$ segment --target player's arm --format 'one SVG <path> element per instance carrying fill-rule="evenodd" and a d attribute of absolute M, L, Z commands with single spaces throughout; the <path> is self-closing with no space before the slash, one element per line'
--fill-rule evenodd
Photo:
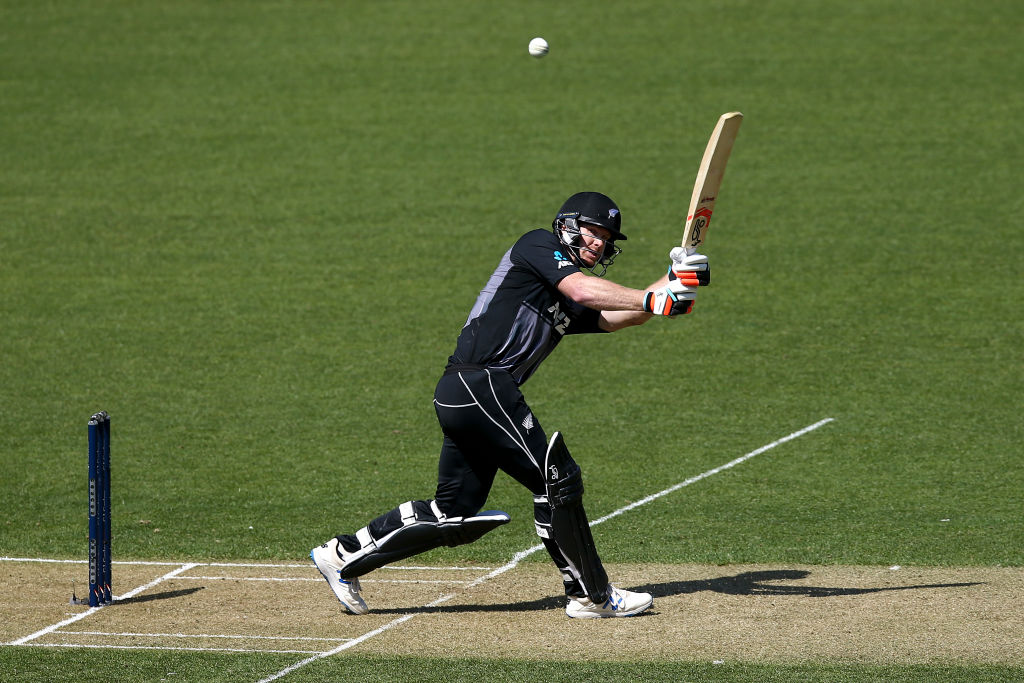
<path fill-rule="evenodd" d="M 643 310 L 643 298 L 641 298 L 641 311 L 627 310 L 603 310 L 600 315 L 598 324 L 604 331 L 613 332 L 627 327 L 645 324 L 654 314 Z M 648 291 L 656 291 L 665 288 L 668 284 L 668 274 L 648 286 L 646 290 L 640 291 L 644 298 Z"/>
<path fill-rule="evenodd" d="M 689 313 L 696 296 L 696 287 L 709 284 L 710 276 L 706 257 L 698 254 L 687 256 L 681 253 L 677 256 L 676 249 L 672 252 L 673 264 L 667 274 L 643 290 L 628 288 L 606 280 L 586 276 L 582 273 L 573 273 L 557 283 L 559 290 L 570 299 L 590 308 L 601 311 L 599 326 L 609 332 L 645 323 L 655 314 L 671 316 Z"/>
<path fill-rule="evenodd" d="M 601 311 L 642 312 L 645 291 L 626 287 L 604 279 L 588 276 L 580 272 L 574 272 L 558 282 L 557 287 L 561 293 L 576 302 L 589 308 Z"/>

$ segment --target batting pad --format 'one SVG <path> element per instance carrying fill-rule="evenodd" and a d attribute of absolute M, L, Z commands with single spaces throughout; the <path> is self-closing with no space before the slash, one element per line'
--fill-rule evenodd
<path fill-rule="evenodd" d="M 424 511 L 424 506 L 414 507 L 411 501 L 400 507 L 403 513 L 403 525 L 380 539 L 373 539 L 365 528 L 356 534 L 363 547 L 346 558 L 346 562 L 339 574 L 344 579 L 356 578 L 390 563 L 399 561 L 444 545 L 452 547 L 473 542 L 492 530 L 510 521 L 510 516 L 505 512 L 493 510 L 485 511 L 471 517 L 444 517 L 434 502 L 430 500 L 430 507 Z"/>

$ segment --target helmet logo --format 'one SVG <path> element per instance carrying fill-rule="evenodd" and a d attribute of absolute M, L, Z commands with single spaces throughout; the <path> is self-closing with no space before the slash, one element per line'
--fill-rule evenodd
<path fill-rule="evenodd" d="M 610 218 L 614 218 L 618 216 L 619 214 L 619 210 L 614 208 L 610 209 L 609 208 L 608 217 Z"/>

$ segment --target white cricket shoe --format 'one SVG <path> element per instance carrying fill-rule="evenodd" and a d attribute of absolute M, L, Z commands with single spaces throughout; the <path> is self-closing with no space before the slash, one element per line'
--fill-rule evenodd
<path fill-rule="evenodd" d="M 360 595 L 361 587 L 358 578 L 352 579 L 342 579 L 340 574 L 343 564 L 338 554 L 338 541 L 335 537 L 326 543 L 312 550 L 310 556 L 313 562 L 325 579 L 344 608 L 352 614 L 364 614 L 368 612 L 368 607 Z"/>
<path fill-rule="evenodd" d="M 653 605 L 653 597 L 647 593 L 637 593 L 617 588 L 609 584 L 609 594 L 607 600 L 602 604 L 595 603 L 586 597 L 571 597 L 566 608 L 566 614 L 572 618 L 595 618 L 628 617 L 637 615 L 645 611 Z"/>

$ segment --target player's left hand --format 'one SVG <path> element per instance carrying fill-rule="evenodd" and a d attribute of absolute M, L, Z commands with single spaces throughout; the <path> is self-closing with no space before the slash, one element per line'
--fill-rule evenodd
<path fill-rule="evenodd" d="M 648 313 L 652 313 L 656 315 L 671 316 L 683 315 L 691 313 L 698 289 L 688 286 L 679 279 L 671 279 L 667 286 L 646 292 L 643 302 L 643 310 Z"/>
<path fill-rule="evenodd" d="M 684 284 L 692 287 L 709 285 L 710 281 L 710 268 L 707 255 L 696 253 L 687 256 L 686 250 L 681 247 L 675 247 L 669 253 L 672 263 L 669 268 L 668 276 L 670 281 L 678 279 Z"/>

